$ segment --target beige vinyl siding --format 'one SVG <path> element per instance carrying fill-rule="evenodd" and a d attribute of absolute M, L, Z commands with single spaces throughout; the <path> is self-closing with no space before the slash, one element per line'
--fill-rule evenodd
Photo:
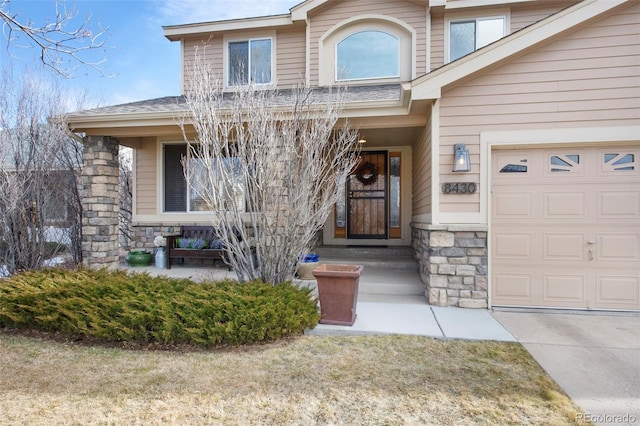
<path fill-rule="evenodd" d="M 640 72 L 640 53 L 637 42 L 640 32 L 640 5 L 636 4 L 541 47 L 515 60 L 445 92 L 441 101 L 440 164 L 442 181 L 457 179 L 479 183 L 479 134 L 483 131 L 502 131 L 524 129 L 572 128 L 604 126 L 637 126 L 639 118 L 640 88 L 637 83 Z M 472 163 L 472 173 L 465 173 L 463 178 L 450 173 L 454 143 L 465 143 L 470 151 Z M 463 198 L 442 194 L 440 207 L 443 212 L 479 211 L 479 194 Z"/>
<path fill-rule="evenodd" d="M 510 34 L 541 20 L 577 2 L 576 0 L 566 1 L 556 0 L 552 2 L 544 1 L 531 4 L 513 4 L 510 8 Z M 433 10 L 431 18 L 431 71 L 444 65 L 445 56 L 445 16 L 442 10 Z M 475 16 L 485 16 L 490 15 L 492 9 L 484 8 L 478 8 L 473 12 L 468 12 L 463 15 L 468 17 Z M 505 11 L 504 7 L 496 10 Z M 453 13 L 460 13 L 457 10 Z"/>
<path fill-rule="evenodd" d="M 431 71 L 440 67 L 444 64 L 445 53 L 444 48 L 445 41 L 444 40 L 444 16 L 441 14 L 433 14 L 431 17 Z"/>
<path fill-rule="evenodd" d="M 203 58 L 207 63 L 211 64 L 215 72 L 219 74 L 221 81 L 223 78 L 223 40 L 221 35 L 217 35 L 208 40 L 204 39 L 190 40 L 183 41 L 183 93 L 186 93 L 193 78 L 193 62 L 197 55 Z"/>
<path fill-rule="evenodd" d="M 276 52 L 276 76 L 279 87 L 288 88 L 304 80 L 306 54 L 305 50 L 306 34 L 304 27 L 290 30 L 277 30 L 274 45 Z M 224 77 L 224 40 L 222 34 L 216 34 L 210 39 L 201 39 L 185 40 L 183 50 L 183 64 L 184 68 L 183 91 L 187 90 L 193 77 L 193 69 L 191 65 L 197 50 L 213 67 L 214 72 L 220 76 L 221 82 Z M 250 33 L 244 32 L 238 33 L 238 37 L 262 37 L 263 33 L 254 31 Z M 231 32 L 228 37 L 235 37 Z"/>
<path fill-rule="evenodd" d="M 541 20 L 553 14 L 578 2 L 574 0 L 570 1 L 555 0 L 552 2 L 535 2 L 531 4 L 516 5 L 511 8 L 511 16 L 510 29 L 511 33 L 515 32 L 523 28 Z"/>
<path fill-rule="evenodd" d="M 412 159 L 412 206 L 413 216 L 425 215 L 432 213 L 432 205 L 431 201 L 432 197 L 431 162 L 431 131 L 432 123 L 430 119 L 426 126 L 420 133 L 419 137 L 413 145 L 412 150 L 413 154 Z"/>
<path fill-rule="evenodd" d="M 292 31 L 277 31 L 277 56 L 276 61 L 277 69 L 276 73 L 278 81 L 278 87 L 283 88 L 288 88 L 305 81 L 306 41 L 306 32 L 304 28 L 300 28 Z"/>
<path fill-rule="evenodd" d="M 319 40 L 329 29 L 343 21 L 362 15 L 374 14 L 379 15 L 386 15 L 403 21 L 416 31 L 416 65 L 417 75 L 422 75 L 426 69 L 426 26 L 427 12 L 426 8 L 405 0 L 347 0 L 335 4 L 331 7 L 321 10 L 310 19 L 310 80 L 312 85 L 317 85 L 319 80 Z"/>
<path fill-rule="evenodd" d="M 135 186 L 136 206 L 135 214 L 142 215 L 157 214 L 157 187 L 156 183 L 157 169 L 157 139 L 154 137 L 141 138 L 140 147 L 135 150 L 136 165 L 135 170 L 136 188 Z"/>

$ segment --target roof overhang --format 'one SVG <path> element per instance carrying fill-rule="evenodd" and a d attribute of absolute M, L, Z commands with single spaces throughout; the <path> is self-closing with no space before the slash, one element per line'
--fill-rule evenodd
<path fill-rule="evenodd" d="M 443 89 L 480 71 L 495 65 L 574 28 L 600 15 L 608 12 L 622 5 L 630 3 L 636 0 L 585 0 L 547 18 L 495 42 L 472 53 L 414 80 L 412 84 L 412 100 L 432 100 L 440 98 Z"/>
<path fill-rule="evenodd" d="M 430 8 L 444 7 L 445 10 L 452 10 L 465 8 L 493 6 L 517 3 L 534 2 L 537 0 L 482 0 L 481 3 L 476 0 L 429 0 L 428 3 Z"/>
<path fill-rule="evenodd" d="M 175 98 L 163 98 L 124 105 L 107 107 L 70 114 L 67 117 L 67 125 L 71 132 L 117 137 L 122 136 L 140 136 L 179 131 L 179 123 L 182 117 L 189 116 L 185 100 L 176 96 Z M 357 118 L 386 117 L 407 117 L 415 114 L 410 84 L 392 84 L 394 85 L 352 87 L 347 89 L 343 106 L 342 118 Z M 291 104 L 286 102 L 279 104 L 274 104 L 273 109 L 285 112 L 289 111 Z M 228 108 L 233 108 L 231 103 Z"/>
<path fill-rule="evenodd" d="M 225 32 L 239 30 L 251 30 L 257 28 L 263 29 L 289 26 L 293 24 L 290 14 L 272 16 L 218 21 L 169 26 L 163 26 L 163 30 L 165 37 L 172 41 L 178 41 L 185 37 L 201 34 L 207 34 Z"/>

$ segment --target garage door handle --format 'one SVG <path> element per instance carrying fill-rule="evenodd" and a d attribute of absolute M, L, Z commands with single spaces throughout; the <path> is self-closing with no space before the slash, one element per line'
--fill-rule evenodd
<path fill-rule="evenodd" d="M 587 242 L 589 245 L 592 245 L 596 243 L 596 241 L 592 240 L 591 240 Z"/>

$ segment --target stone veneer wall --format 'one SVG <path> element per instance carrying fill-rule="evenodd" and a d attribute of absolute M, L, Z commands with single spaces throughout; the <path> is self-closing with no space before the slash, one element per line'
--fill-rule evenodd
<path fill-rule="evenodd" d="M 166 236 L 180 233 L 180 225 L 169 225 L 147 224 L 138 223 L 131 226 L 132 235 L 131 236 L 130 249 L 133 250 L 139 249 L 151 251 L 155 250 L 154 239 L 158 236 Z"/>
<path fill-rule="evenodd" d="M 81 198 L 83 207 L 82 224 L 82 242 L 83 264 L 87 267 L 97 268 L 104 267 L 117 267 L 119 260 L 119 159 L 118 155 L 119 147 L 118 141 L 107 137 L 89 136 L 84 139 Z"/>
<path fill-rule="evenodd" d="M 163 225 L 153 224 L 137 223 L 131 226 L 131 233 L 130 250 L 145 250 L 154 253 L 156 248 L 154 244 L 154 239 L 158 236 L 166 236 L 180 233 L 181 229 L 181 225 Z M 192 265 L 211 265 L 211 260 L 207 259 L 186 259 L 184 263 Z M 210 224 L 200 224 L 185 222 L 183 226 L 207 226 Z M 123 249 L 119 261 L 124 262 L 127 251 Z M 154 258 L 151 262 L 155 262 Z"/>
<path fill-rule="evenodd" d="M 440 306 L 453 306 L 465 308 L 488 308 L 488 285 L 487 268 L 488 262 L 487 239 L 487 227 L 483 225 L 444 225 L 412 224 L 412 243 L 414 252 L 420 264 L 420 272 L 422 281 L 426 284 L 426 294 L 429 304 Z"/>

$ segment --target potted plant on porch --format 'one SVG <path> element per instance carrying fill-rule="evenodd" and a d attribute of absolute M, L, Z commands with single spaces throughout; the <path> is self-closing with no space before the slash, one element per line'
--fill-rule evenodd
<path fill-rule="evenodd" d="M 166 268 L 166 254 L 165 250 L 167 241 L 165 237 L 160 235 L 155 237 L 154 244 L 156 246 L 155 263 L 156 268 Z"/>
<path fill-rule="evenodd" d="M 152 259 L 152 255 L 149 251 L 143 250 L 132 250 L 126 255 L 125 260 L 128 265 L 133 267 L 138 266 L 150 266 Z"/>
<path fill-rule="evenodd" d="M 355 321 L 359 279 L 363 269 L 363 265 L 329 264 L 322 264 L 313 270 L 313 274 L 316 278 L 321 312 L 321 318 L 319 322 L 323 324 L 342 325 L 352 326 Z"/>

